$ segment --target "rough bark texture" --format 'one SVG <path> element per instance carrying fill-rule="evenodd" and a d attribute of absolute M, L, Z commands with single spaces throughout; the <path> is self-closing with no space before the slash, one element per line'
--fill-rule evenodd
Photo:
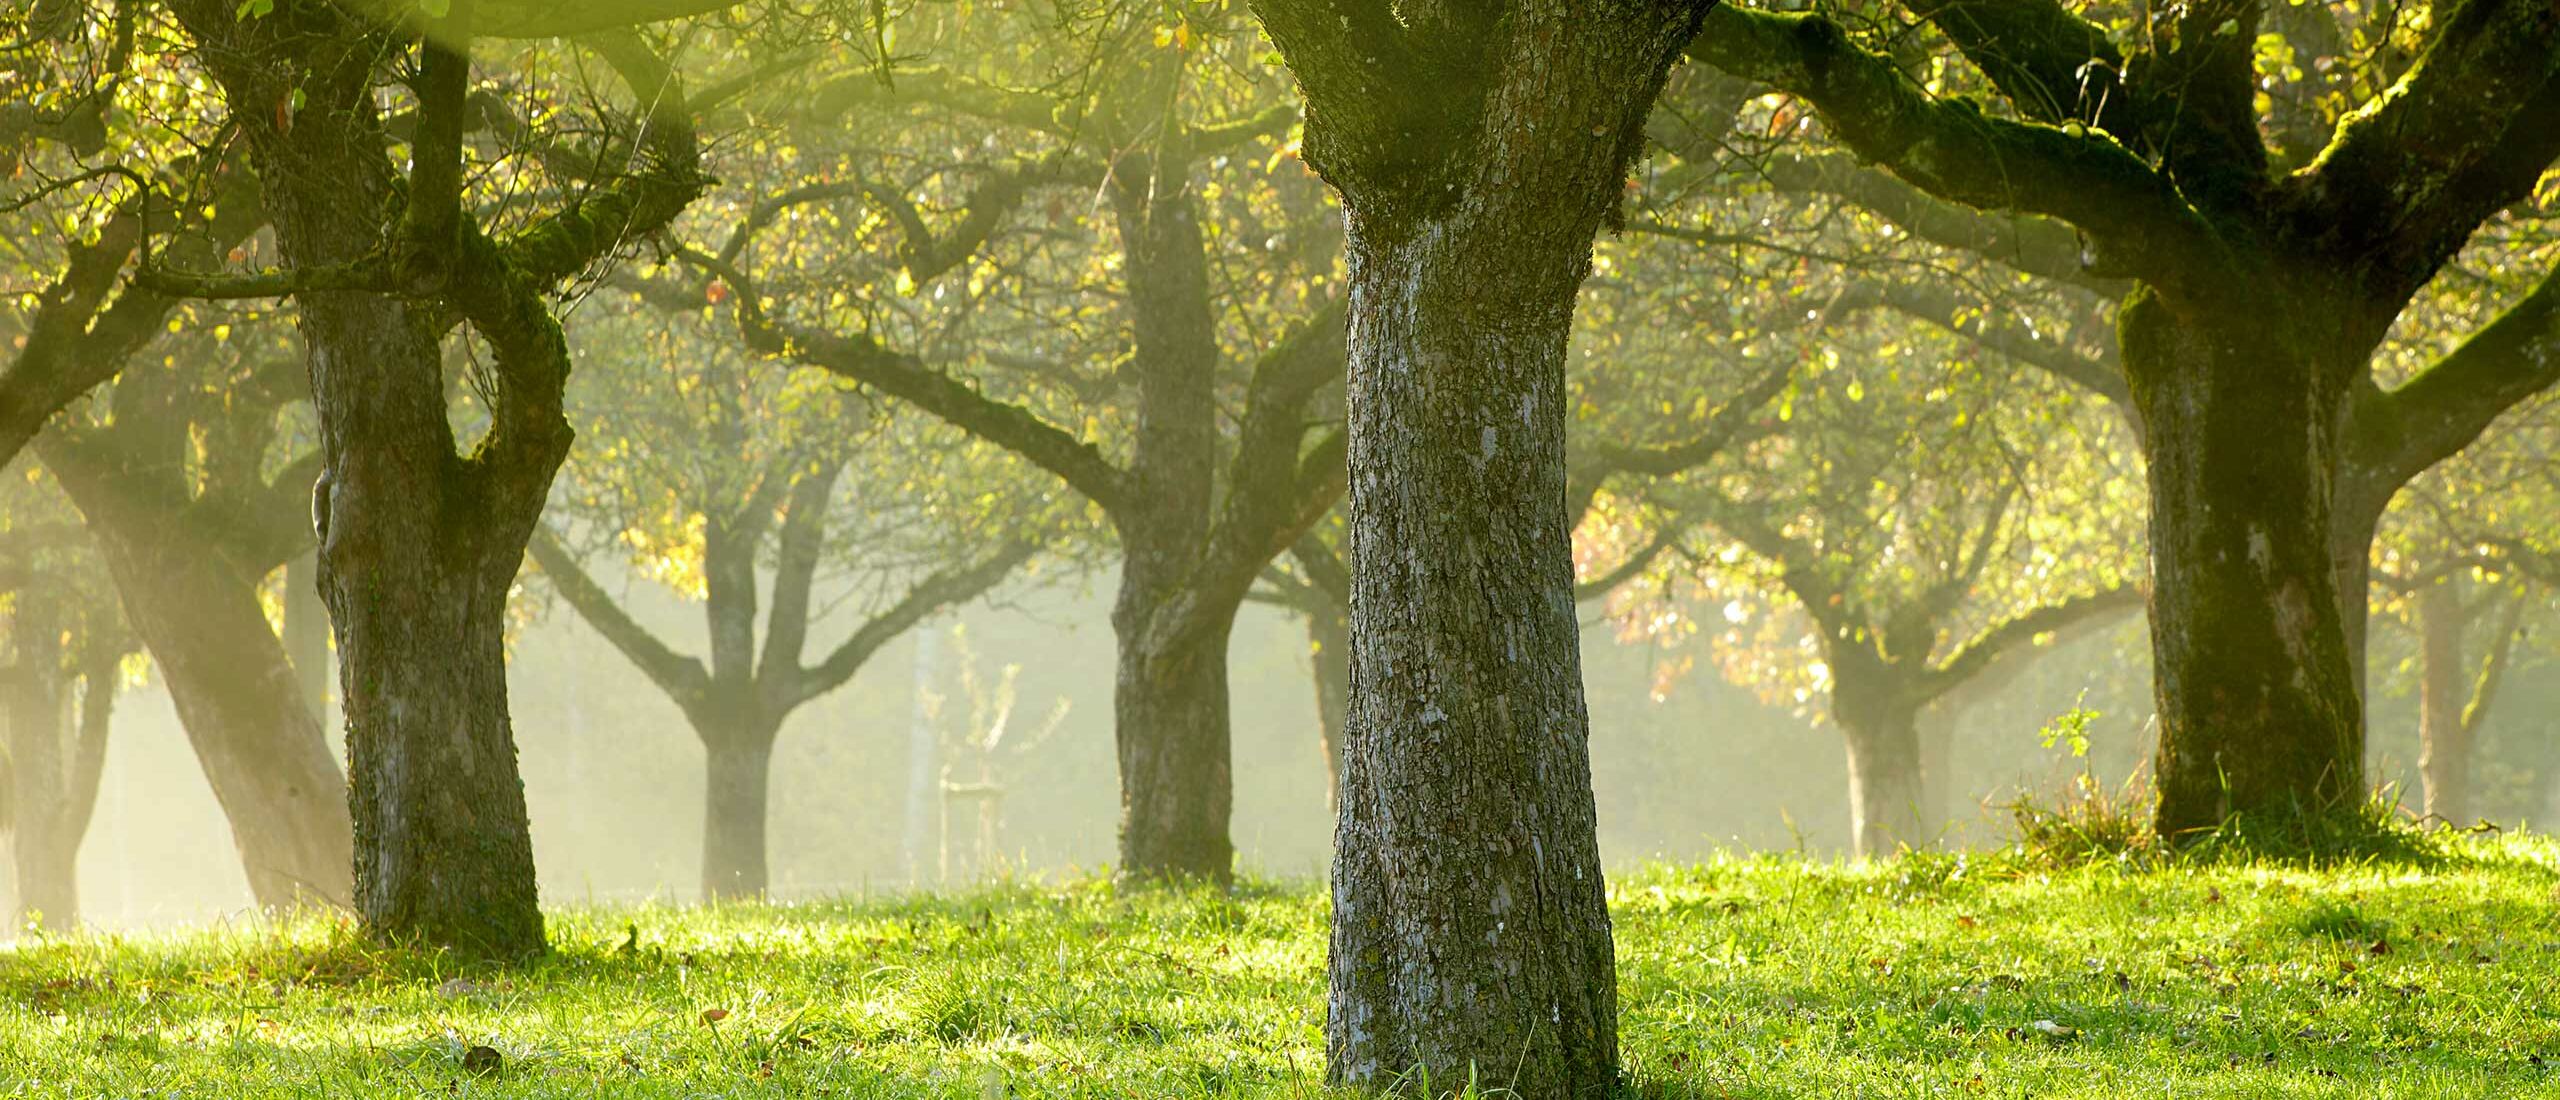
<path fill-rule="evenodd" d="M 2153 652 L 2160 735 L 2155 771 L 2160 793 L 2158 826 L 2172 836 L 2213 828 L 2233 813 L 2324 811 L 2362 794 L 2362 712 L 2330 541 L 2335 439 L 2346 373 L 2321 355 L 2338 327 L 2314 323 L 2316 298 L 2290 287 L 2252 303 L 2178 303 L 2148 292 L 2130 300 L 2119 322 L 2128 372 L 2150 445 Z"/>
<path fill-rule="evenodd" d="M 1218 453 L 1216 387 L 1220 354 L 1205 286 L 1210 286 L 1197 197 L 1179 150 L 1167 150 L 1154 160 L 1132 162 L 1112 192 L 1127 256 L 1134 348 L 1128 369 L 1138 382 L 1138 423 L 1128 471 L 1134 499 L 1113 515 L 1123 552 L 1120 586 L 1111 617 L 1119 648 L 1114 704 L 1122 793 L 1120 872 L 1135 879 L 1201 879 L 1223 883 L 1232 875 L 1230 740 L 1226 659 L 1231 623 L 1241 590 L 1223 613 L 1200 607 L 1192 584 L 1207 545 Z"/>
<path fill-rule="evenodd" d="M 1330 1078 L 1373 1087 L 1425 1069 L 1435 1090 L 1473 1078 L 1537 1097 L 1603 1096 L 1618 1084 L 1614 955 L 1597 844 L 1567 505 L 1565 347 L 1594 232 L 1613 216 L 1654 95 L 1704 6 L 1514 4 L 1500 14 L 1415 5 L 1400 28 L 1381 10 L 1266 2 L 1256 6 L 1309 98 L 1309 159 L 1343 193 L 1349 239 L 1351 676 L 1337 835 L 1327 1043 Z"/>

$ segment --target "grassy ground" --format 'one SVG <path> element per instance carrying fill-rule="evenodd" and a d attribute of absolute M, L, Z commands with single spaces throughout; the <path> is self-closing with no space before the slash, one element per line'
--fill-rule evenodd
<path fill-rule="evenodd" d="M 456 970 L 434 957 L 369 949 L 332 926 L 66 941 L 0 953 L 0 1096 L 369 1097 L 1317 1097 L 1320 1089 L 1323 903 L 1303 887 L 1127 898 L 1084 884 L 912 902 L 561 912 L 552 919 L 557 956 L 524 971 Z M 1995 857 L 1929 857 L 1860 869 L 1767 858 L 1640 870 L 1615 883 L 1626 1059 L 1646 1095 L 1673 1097 L 2503 1097 L 2560 1094 L 2560 844 L 2510 838 L 2465 844 L 2450 861 L 2325 870 L 2242 864 L 2134 872 L 2104 865 L 2049 873 Z"/>

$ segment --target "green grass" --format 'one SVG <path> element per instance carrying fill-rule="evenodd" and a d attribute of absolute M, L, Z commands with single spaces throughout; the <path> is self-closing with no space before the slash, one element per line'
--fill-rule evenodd
<path fill-rule="evenodd" d="M 1069 885 L 920 901 L 561 912 L 552 917 L 556 956 L 526 970 L 455 969 L 435 956 L 368 948 L 337 925 L 71 940 L 0 952 L 0 1096 L 365 1097 L 1318 1097 L 1324 905 L 1305 887 L 1121 898 L 1102 885 Z M 2560 1097 L 2560 846 L 2538 838 L 2462 840 L 2436 859 L 2321 868 L 2218 859 L 2145 870 L 2115 862 L 2048 870 L 2016 858 L 1927 856 L 1861 869 L 1767 857 L 1633 871 L 1615 882 L 1625 1056 L 1643 1095 L 1671 1097 Z"/>

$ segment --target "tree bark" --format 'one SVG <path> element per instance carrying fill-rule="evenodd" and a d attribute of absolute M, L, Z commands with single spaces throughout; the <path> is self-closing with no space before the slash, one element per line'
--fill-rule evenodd
<path fill-rule="evenodd" d="M 703 738 L 706 754 L 706 784 L 703 861 L 703 895 L 706 900 L 752 899 L 765 895 L 769 884 L 767 846 L 771 756 L 775 739 L 771 730 L 740 728 Z"/>
<path fill-rule="evenodd" d="M 2419 765 L 2422 778 L 2424 814 L 2449 823 L 2462 823 L 2471 817 L 2470 786 L 2472 731 L 2464 719 L 2471 689 L 2463 643 L 2466 616 L 2460 592 L 2452 583 L 2436 583 L 2421 589 L 2417 595 L 2420 640 L 2421 708 Z"/>
<path fill-rule="evenodd" d="M 2257 302 L 2177 303 L 2146 289 L 2129 300 L 2119 319 L 2125 362 L 2149 443 L 2153 650 L 2160 724 L 2158 828 L 2171 837 L 2213 829 L 2232 814 L 2321 811 L 2347 803 L 2363 789 L 2362 712 L 2332 542 L 2332 484 L 2344 384 L 2355 375 L 2321 360 L 2323 347 L 2337 341 L 2335 316 L 2323 318 L 2315 297 L 2278 290 Z"/>
<path fill-rule="evenodd" d="M 1229 834 L 1232 794 L 1226 629 L 1216 629 L 1207 637 L 1158 642 L 1124 634 L 1119 649 L 1114 709 L 1122 792 L 1121 875 L 1140 880 L 1196 880 L 1224 884 L 1231 877 L 1234 851 Z"/>
<path fill-rule="evenodd" d="M 1308 156 L 1345 197 L 1349 306 L 1351 678 L 1335 856 L 1327 1045 L 1329 1077 L 1356 1086 L 1388 1085 L 1418 1067 L 1438 1090 L 1469 1079 L 1539 1097 L 1603 1096 L 1618 1085 L 1614 952 L 1598 850 L 1567 506 L 1565 355 L 1579 285 L 1589 269 L 1593 234 L 1615 215 L 1654 95 L 1704 6 L 1513 4 L 1500 13 L 1417 4 L 1401 26 L 1355 26 L 1367 9 L 1265 1 L 1255 6 L 1309 97 Z"/>

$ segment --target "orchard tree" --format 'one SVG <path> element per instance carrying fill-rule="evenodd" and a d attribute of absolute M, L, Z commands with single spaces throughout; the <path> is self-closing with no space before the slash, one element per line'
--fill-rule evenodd
<path fill-rule="evenodd" d="M 440 1 L 434 5 L 178 0 L 167 7 L 191 40 L 259 179 L 280 262 L 253 275 L 150 274 L 154 290 L 210 297 L 290 296 L 301 329 L 320 434 L 321 472 L 313 494 L 321 583 L 338 643 L 351 768 L 355 908 L 371 934 L 506 958 L 546 949 L 506 694 L 503 636 L 508 592 L 572 433 L 560 409 L 570 358 L 548 295 L 669 223 L 704 187 L 684 87 L 665 60 L 628 24 L 714 5 Z M 474 98 L 470 44 L 477 35 L 544 37 L 575 33 L 628 87 L 638 121 L 620 126 L 601 110 L 581 130 L 596 140 L 548 158 L 552 135 L 510 132 L 518 117 Z M 444 385 L 447 337 L 464 325 L 486 401 L 476 444 L 460 451 Z M 480 198 L 509 199 L 482 215 Z"/>
<path fill-rule="evenodd" d="M 1710 7 L 1706 2 L 1376 4 L 1347 0 L 1258 0 L 1252 5 L 1306 97 L 1305 157 L 1340 193 L 1349 237 L 1351 687 L 1336 854 L 1327 1041 L 1329 1078 L 1353 1085 L 1382 1085 L 1417 1067 L 1439 1081 L 1502 1073 L 1524 1095 L 1586 1096 L 1617 1087 L 1617 1022 L 1613 950 L 1598 851 L 1575 613 L 1566 444 L 1566 346 L 1596 232 L 1619 221 L 1628 169 L 1644 152 L 1644 126 L 1666 74 Z"/>
<path fill-rule="evenodd" d="M 1337 235 L 1319 189 L 1276 144 L 1296 115 L 1253 39 L 1214 8 L 1189 8 L 1168 25 L 1110 8 L 1058 22 L 1026 10 L 962 9 L 901 24 L 900 43 L 924 58 L 966 49 L 980 75 L 920 64 L 824 74 L 796 107 L 799 164 L 714 229 L 726 243 L 678 255 L 733 298 L 744 342 L 759 353 L 830 373 L 907 404 L 1020 457 L 1089 503 L 1117 538 L 1122 560 L 1112 619 L 1118 650 L 1114 716 L 1121 784 L 1120 874 L 1128 879 L 1229 881 L 1233 868 L 1227 644 L 1236 614 L 1257 575 L 1341 496 L 1343 435 L 1321 417 L 1317 395 L 1341 376 L 1341 320 L 1332 273 Z M 858 157 L 805 136 L 851 117 L 871 122 L 856 133 L 901 135 Z M 848 236 L 864 253 L 824 255 Z"/>
<path fill-rule="evenodd" d="M 269 911 L 309 904 L 344 906 L 351 901 L 352 840 L 345 781 L 304 683 L 325 667 L 326 651 L 292 657 L 265 613 L 267 579 L 311 547 L 310 488 L 321 458 L 309 431 L 306 382 L 297 343 L 272 314 L 191 304 L 177 309 L 178 333 L 164 337 L 84 409 L 60 417 L 37 442 L 37 455 L 81 512 L 134 632 L 150 653 L 232 831 L 255 902 Z"/>
<path fill-rule="evenodd" d="M 711 332 L 697 295 L 684 315 L 660 317 L 657 310 L 589 326 L 571 404 L 590 456 L 573 460 L 558 512 L 579 523 L 590 541 L 612 545 L 582 556 L 564 536 L 537 530 L 531 554 L 559 596 L 678 705 L 704 746 L 706 759 L 702 887 L 705 898 L 758 897 L 769 887 L 768 795 L 775 742 L 793 712 L 848 682 L 883 645 L 946 609 L 976 599 L 1002 582 L 1040 547 L 1043 522 L 1029 503 L 997 490 L 1012 465 L 997 451 L 912 416 L 871 415 L 865 403 L 825 375 L 756 371 Z M 626 562 L 703 606 L 708 659 L 684 653 L 644 625 L 582 563 L 581 558 Z M 805 647 L 838 598 L 824 589 L 857 586 L 888 590 L 868 618 L 812 663 Z"/>
<path fill-rule="evenodd" d="M 0 486 L 0 624 L 6 652 L 0 670 L 0 826 L 8 832 L 16 926 L 64 933 L 81 927 L 76 857 L 96 806 L 115 703 L 136 647 L 115 611 L 103 572 L 57 488 L 43 477 L 10 478 Z"/>
<path fill-rule="evenodd" d="M 2386 505 L 2409 479 L 2474 440 L 2500 412 L 2560 378 L 2552 341 L 2553 277 L 2414 376 L 2386 390 L 2373 360 L 2397 320 L 2484 224 L 2531 197 L 2560 148 L 2560 15 L 2536 0 L 2460 0 L 2411 19 L 2405 5 L 2269 5 L 2250 0 L 2074 13 L 2051 1 L 1933 0 L 1909 7 L 1955 55 L 1917 78 L 1899 59 L 1828 14 L 1719 9 L 1692 47 L 1693 57 L 1810 102 L 1835 140 L 1929 196 L 1956 205 L 2033 215 L 2076 233 L 2081 270 L 2132 283 L 2117 320 L 2125 380 L 2149 458 L 2152 628 L 2160 722 L 2158 827 L 2171 835 L 2211 828 L 2228 814 L 2336 804 L 2362 795 L 2363 735 L 2359 664 L 2368 544 Z M 2348 72 L 2295 65 L 2291 43 L 2323 19 L 2331 41 L 2359 34 L 2374 49 L 2334 52 Z M 2315 68 L 2320 88 L 2259 98 L 2260 85 L 2305 84 Z"/>

